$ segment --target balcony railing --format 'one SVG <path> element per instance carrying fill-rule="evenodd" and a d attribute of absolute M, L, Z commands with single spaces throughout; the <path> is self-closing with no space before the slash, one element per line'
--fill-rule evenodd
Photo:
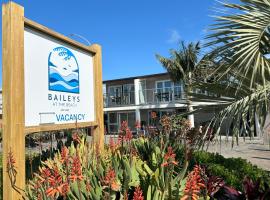
<path fill-rule="evenodd" d="M 141 105 L 148 104 L 158 104 L 165 103 L 178 102 L 184 99 L 185 97 L 184 93 L 179 90 L 157 91 L 159 90 L 156 89 L 147 89 L 139 91 L 139 101 Z"/>
<path fill-rule="evenodd" d="M 116 94 L 118 95 L 112 94 L 107 94 L 109 93 L 103 94 L 104 100 L 104 107 L 110 107 L 121 106 L 134 105 L 135 103 L 135 93 L 133 92 L 123 92 L 125 93 Z"/>

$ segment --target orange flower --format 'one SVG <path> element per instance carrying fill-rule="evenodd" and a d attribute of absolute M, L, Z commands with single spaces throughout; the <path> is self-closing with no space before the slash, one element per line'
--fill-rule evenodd
<path fill-rule="evenodd" d="M 184 196 L 180 199 L 182 200 L 186 200 L 192 198 L 192 200 L 197 200 L 199 199 L 199 195 L 202 189 L 203 189 L 207 186 L 205 186 L 205 181 L 203 180 L 201 175 L 203 172 L 200 166 L 196 165 L 193 170 L 193 171 L 189 173 L 184 191 Z"/>
<path fill-rule="evenodd" d="M 168 147 L 167 153 L 164 155 L 164 158 L 165 162 L 161 164 L 162 167 L 166 167 L 170 165 L 178 165 L 178 162 L 176 161 L 175 160 L 176 155 L 173 151 L 172 147 Z"/>
<path fill-rule="evenodd" d="M 107 172 L 103 181 L 105 185 L 110 187 L 111 189 L 115 191 L 119 191 L 120 190 L 120 186 L 117 182 L 116 180 L 116 176 L 115 172 L 111 167 Z"/>
<path fill-rule="evenodd" d="M 51 197 L 53 198 L 59 195 L 66 196 L 69 190 L 69 187 L 67 182 L 63 182 L 63 177 L 61 176 L 57 167 L 52 168 L 54 169 L 49 169 L 50 171 L 50 175 L 46 180 L 46 181 L 49 185 L 49 188 L 47 188 L 46 193 L 47 197 Z M 45 173 L 49 174 L 48 171 L 49 170 L 45 170 L 47 169 L 43 170 Z"/>
<path fill-rule="evenodd" d="M 126 130 L 125 141 L 130 141 L 131 140 L 133 136 L 131 131 L 128 127 Z"/>
<path fill-rule="evenodd" d="M 69 187 L 67 183 L 64 183 L 56 187 L 51 187 L 46 190 L 46 193 L 47 197 L 51 197 L 53 198 L 59 195 L 59 194 L 63 196 L 66 196 Z"/>
<path fill-rule="evenodd" d="M 74 182 L 78 180 L 80 181 L 83 180 L 84 176 L 83 178 L 82 172 L 80 159 L 78 155 L 76 155 L 73 159 L 71 171 L 71 175 L 69 177 L 70 180 Z"/>
<path fill-rule="evenodd" d="M 121 124 L 121 126 L 119 131 L 118 142 L 129 141 L 131 140 L 133 136 L 131 130 L 129 129 L 127 121 L 123 121 Z"/>
<path fill-rule="evenodd" d="M 136 187 L 135 190 L 133 197 L 133 200 L 144 200 L 143 193 L 140 187 Z"/>
<path fill-rule="evenodd" d="M 109 147 L 112 152 L 115 152 L 116 148 L 117 150 L 118 145 L 114 140 L 114 138 L 110 137 L 109 142 Z"/>
<path fill-rule="evenodd" d="M 65 146 L 63 146 L 61 150 L 61 162 L 63 163 L 67 163 L 69 158 L 69 151 L 67 147 Z"/>

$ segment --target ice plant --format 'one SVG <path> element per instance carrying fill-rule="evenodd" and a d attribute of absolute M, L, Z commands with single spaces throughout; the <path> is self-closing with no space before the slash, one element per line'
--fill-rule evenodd
<path fill-rule="evenodd" d="M 143 192 L 142 191 L 140 187 L 136 187 L 134 192 L 133 199 L 134 200 L 144 200 Z"/>
<path fill-rule="evenodd" d="M 202 189 L 206 189 L 205 182 L 202 177 L 202 170 L 200 166 L 196 165 L 195 166 L 192 172 L 189 173 L 184 191 L 184 196 L 180 199 L 183 200 L 191 199 L 194 200 L 198 200 L 199 198 L 199 194 L 201 193 Z"/>

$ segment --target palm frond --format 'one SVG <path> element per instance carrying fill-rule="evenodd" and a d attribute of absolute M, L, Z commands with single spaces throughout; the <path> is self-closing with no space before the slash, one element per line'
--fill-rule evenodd
<path fill-rule="evenodd" d="M 224 75 L 231 70 L 237 71 L 236 76 L 245 76 L 250 74 L 250 88 L 254 87 L 254 82 L 261 81 L 263 85 L 270 79 L 270 65 L 269 61 L 265 55 L 269 53 L 269 42 L 270 38 L 269 36 L 270 14 L 270 4 L 268 0 L 241 0 L 242 4 L 221 3 L 224 7 L 232 9 L 233 11 L 223 16 L 217 16 L 216 19 L 217 23 L 213 25 L 211 29 L 212 33 L 205 38 L 209 41 L 205 46 L 216 46 L 214 53 L 216 57 L 223 58 L 228 56 L 228 52 L 231 52 L 230 63 L 227 67 L 227 70 L 222 74 Z M 224 66 L 220 66 L 220 68 L 224 68 Z"/>

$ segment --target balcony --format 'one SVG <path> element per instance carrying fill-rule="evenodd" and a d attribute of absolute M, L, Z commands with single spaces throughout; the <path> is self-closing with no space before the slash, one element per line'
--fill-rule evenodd
<path fill-rule="evenodd" d="M 107 93 L 103 94 L 104 102 L 104 106 L 105 108 L 112 107 L 117 107 L 124 106 L 135 105 L 135 92 L 126 92 L 124 93 L 113 94 L 109 94 Z"/>
<path fill-rule="evenodd" d="M 178 89 L 170 90 L 165 90 L 161 91 L 157 89 L 147 89 L 139 91 L 139 101 L 141 105 L 150 104 L 156 104 L 169 103 L 173 103 L 178 102 L 182 100 L 184 100 L 185 96 L 183 92 L 180 92 L 182 91 Z"/>

